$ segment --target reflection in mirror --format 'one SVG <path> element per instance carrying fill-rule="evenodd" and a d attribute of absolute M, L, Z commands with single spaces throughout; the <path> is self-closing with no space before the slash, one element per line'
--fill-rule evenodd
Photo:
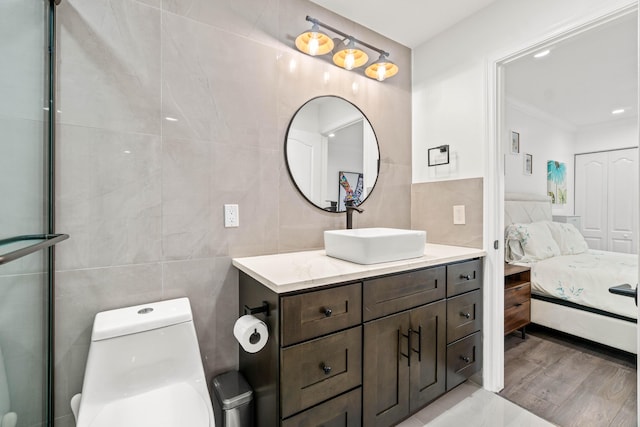
<path fill-rule="evenodd" d="M 368 197 L 376 183 L 379 169 L 379 150 L 377 140 L 370 122 L 356 106 L 341 98 L 333 96 L 323 96 L 309 100 L 297 111 L 290 123 L 285 142 L 285 154 L 289 172 L 296 186 L 305 198 L 320 209 L 333 212 L 345 212 L 345 202 L 359 205 Z"/>

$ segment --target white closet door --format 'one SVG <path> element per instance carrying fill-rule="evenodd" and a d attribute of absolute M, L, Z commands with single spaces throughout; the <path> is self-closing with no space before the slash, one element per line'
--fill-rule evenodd
<path fill-rule="evenodd" d="M 608 243 L 607 228 L 607 218 L 608 214 L 607 201 L 607 153 L 590 153 L 576 156 L 575 181 L 575 213 L 582 218 L 582 234 L 591 249 L 607 250 Z"/>
<path fill-rule="evenodd" d="M 637 253 L 638 195 L 638 149 L 629 149 L 608 152 L 608 250 L 616 252 Z"/>

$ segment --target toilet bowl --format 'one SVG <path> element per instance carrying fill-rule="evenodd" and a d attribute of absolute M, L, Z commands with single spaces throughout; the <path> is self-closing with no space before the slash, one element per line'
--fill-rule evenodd
<path fill-rule="evenodd" d="M 95 318 L 83 385 L 81 393 L 73 397 L 71 405 L 76 419 L 76 427 L 214 427 L 215 423 L 211 402 L 205 378 L 189 302 L 187 298 L 176 299 L 97 313 Z"/>
<path fill-rule="evenodd" d="M 17 423 L 17 416 L 14 412 L 10 412 L 10 398 L 8 386 L 8 381 L 6 373 L 2 350 L 0 347 L 0 427 L 15 427 Z"/>

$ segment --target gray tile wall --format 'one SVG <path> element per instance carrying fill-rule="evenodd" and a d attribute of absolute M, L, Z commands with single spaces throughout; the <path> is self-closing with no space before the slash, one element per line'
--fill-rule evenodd
<path fill-rule="evenodd" d="M 377 186 L 363 206 L 365 212 L 355 218 L 356 226 L 410 227 L 411 179 L 411 51 L 304 0 L 64 0 L 58 10 L 58 80 L 57 229 L 72 236 L 57 250 L 56 341 L 56 427 L 73 425 L 68 402 L 81 388 L 93 318 L 97 311 L 173 297 L 190 296 L 204 364 L 208 377 L 237 366 L 238 347 L 231 333 L 237 314 L 237 272 L 231 265 L 231 257 L 322 248 L 322 230 L 344 227 L 344 217 L 309 206 L 291 183 L 284 161 L 283 145 L 288 122 L 299 106 L 316 95 L 340 95 L 359 106 L 372 123 L 380 143 L 381 173 Z M 390 52 L 401 74 L 383 84 L 338 68 L 321 59 L 308 57 L 292 48 L 295 36 L 309 27 L 303 18 L 308 14 Z M 240 205 L 240 228 L 224 229 L 222 212 L 225 202 Z"/>
<path fill-rule="evenodd" d="M 432 243 L 478 248 L 483 248 L 483 178 L 473 178 L 455 180 L 412 184 L 412 217 L 411 224 L 413 229 L 427 230 L 427 242 Z M 453 209 L 454 205 L 465 205 L 466 225 L 453 225 Z"/>

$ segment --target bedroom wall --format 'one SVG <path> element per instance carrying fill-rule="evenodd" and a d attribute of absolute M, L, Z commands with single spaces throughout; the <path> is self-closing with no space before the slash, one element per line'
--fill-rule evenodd
<path fill-rule="evenodd" d="M 574 151 L 576 154 L 625 148 L 638 147 L 638 118 L 636 116 L 626 119 L 617 120 L 613 122 L 586 127 L 581 128 L 577 131 L 574 143 Z"/>
<path fill-rule="evenodd" d="M 506 103 L 505 120 L 507 132 L 514 131 L 520 133 L 520 154 L 505 154 L 505 192 L 522 192 L 538 194 L 547 194 L 547 161 L 552 160 L 564 162 L 567 168 L 567 185 L 568 197 L 567 204 L 561 205 L 553 205 L 552 213 L 558 215 L 572 215 L 574 211 L 574 161 L 575 129 L 564 123 L 559 121 L 548 115 L 512 101 Z M 525 153 L 532 154 L 533 158 L 532 175 L 524 175 L 524 159 Z M 508 77 L 508 67 L 506 72 Z"/>
<path fill-rule="evenodd" d="M 499 0 L 491 5 L 413 50 L 413 63 L 412 102 L 413 106 L 412 169 L 413 183 L 480 177 L 486 176 L 488 145 L 486 109 L 490 95 L 487 91 L 487 72 L 488 62 L 527 47 L 567 28 L 596 18 L 636 2 L 627 0 L 565 0 L 560 2 L 553 0 L 540 0 L 533 2 L 525 0 Z M 446 175 L 432 177 L 426 162 L 428 147 L 449 143 L 453 152 L 457 154 L 457 169 Z"/>

